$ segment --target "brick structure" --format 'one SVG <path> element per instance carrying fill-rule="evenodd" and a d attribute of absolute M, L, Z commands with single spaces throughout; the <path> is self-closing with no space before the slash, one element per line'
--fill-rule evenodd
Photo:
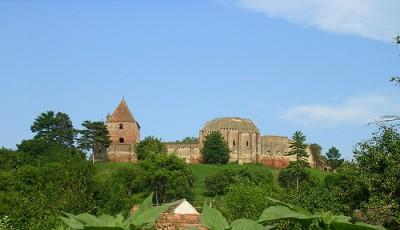
<path fill-rule="evenodd" d="M 135 120 L 126 103 L 123 98 L 120 103 L 112 114 L 107 116 L 106 124 L 110 135 L 111 144 L 107 150 L 107 157 L 109 161 L 116 162 L 136 162 L 137 160 L 136 154 L 134 152 L 134 145 L 140 141 L 140 127 L 139 123 Z"/>
<path fill-rule="evenodd" d="M 169 203 L 170 206 L 168 210 L 160 215 L 156 222 L 155 226 L 157 230 L 186 230 L 191 228 L 195 228 L 199 230 L 208 230 L 200 223 L 200 215 L 197 211 L 189 202 L 184 199 L 180 200 Z M 134 213 L 139 207 L 138 205 L 134 205 L 131 210 L 131 213 Z"/>
<path fill-rule="evenodd" d="M 198 142 L 190 143 L 172 142 L 166 143 L 167 147 L 168 153 L 175 154 L 187 163 L 193 164 L 202 163 L 202 158 L 201 151 L 205 137 L 212 132 L 218 131 L 222 134 L 230 149 L 230 162 L 247 163 L 257 163 L 276 168 L 285 168 L 291 161 L 295 160 L 295 156 L 290 157 L 286 156 L 290 149 L 290 144 L 291 140 L 285 136 L 261 135 L 257 126 L 249 119 L 234 117 L 225 117 L 211 120 L 207 122 L 199 132 Z M 107 116 L 107 126 L 111 139 L 112 143 L 107 150 L 107 155 L 109 161 L 116 162 L 136 162 L 137 158 L 134 152 L 134 145 L 140 141 L 140 125 L 134 118 L 127 105 L 124 98 L 115 110 L 111 116 Z M 315 162 L 309 149 L 308 150 L 310 156 L 308 160 L 311 167 L 315 166 Z"/>
<path fill-rule="evenodd" d="M 201 154 L 202 144 L 206 136 L 212 132 L 219 131 L 223 136 L 231 151 L 229 162 L 248 163 L 259 163 L 270 167 L 279 168 L 283 168 L 287 167 L 290 161 L 297 159 L 293 156 L 286 156 L 290 149 L 290 144 L 291 140 L 285 136 L 261 135 L 259 130 L 255 124 L 249 119 L 234 117 L 227 117 L 214 119 L 206 123 L 199 133 L 199 143 L 182 143 L 178 142 L 174 143 L 166 143 L 169 154 L 174 154 L 183 159 L 188 163 L 201 163 Z M 308 148 L 309 157 L 308 161 L 312 168 L 315 164 Z"/>

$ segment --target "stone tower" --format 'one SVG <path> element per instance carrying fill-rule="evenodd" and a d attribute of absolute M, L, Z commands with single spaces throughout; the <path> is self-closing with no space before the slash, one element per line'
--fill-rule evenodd
<path fill-rule="evenodd" d="M 120 103 L 111 116 L 109 114 L 107 117 L 107 127 L 110 136 L 111 144 L 107 151 L 108 160 L 115 162 L 134 162 L 137 160 L 136 156 L 134 152 L 134 145 L 140 141 L 140 127 L 139 123 L 135 120 L 126 103 L 123 98 Z"/>

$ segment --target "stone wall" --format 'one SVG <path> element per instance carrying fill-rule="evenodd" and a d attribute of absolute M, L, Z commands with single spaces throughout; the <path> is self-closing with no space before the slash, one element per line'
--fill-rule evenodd
<path fill-rule="evenodd" d="M 256 158 L 258 150 L 259 134 L 255 132 L 242 132 L 237 130 L 226 128 L 222 128 L 218 131 L 221 133 L 228 145 L 230 150 L 231 149 L 229 162 L 252 163 L 256 163 Z M 207 130 L 201 130 L 199 138 L 201 144 L 207 135 L 215 131 Z M 203 147 L 200 145 L 200 149 Z"/>
<path fill-rule="evenodd" d="M 169 143 L 166 143 L 168 152 L 170 154 L 174 154 L 185 161 L 187 163 L 196 164 L 201 163 L 202 160 L 198 143 L 182 143 L 173 142 Z"/>
<path fill-rule="evenodd" d="M 137 158 L 135 153 L 134 152 L 134 145 L 132 144 L 121 144 L 117 143 L 115 144 L 111 144 L 107 150 L 107 156 L 109 161 L 114 162 L 137 162 Z"/>

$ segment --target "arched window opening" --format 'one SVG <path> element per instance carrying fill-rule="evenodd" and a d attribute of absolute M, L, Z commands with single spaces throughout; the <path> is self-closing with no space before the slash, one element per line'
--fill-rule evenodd
<path fill-rule="evenodd" d="M 246 142 L 246 146 L 248 147 L 249 146 L 249 142 L 247 140 Z"/>
<path fill-rule="evenodd" d="M 233 140 L 233 146 L 235 146 L 235 140 Z"/>
<path fill-rule="evenodd" d="M 123 124 L 119 124 L 119 129 L 123 129 Z"/>
<path fill-rule="evenodd" d="M 124 143 L 124 138 L 120 137 L 122 138 L 119 138 L 119 142 L 122 143 Z"/>

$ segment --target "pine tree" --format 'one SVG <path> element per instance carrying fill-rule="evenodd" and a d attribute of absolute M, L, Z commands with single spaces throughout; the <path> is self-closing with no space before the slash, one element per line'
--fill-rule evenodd
<path fill-rule="evenodd" d="M 296 190 L 300 189 L 299 188 L 299 181 L 300 175 L 304 174 L 305 168 L 310 166 L 309 165 L 307 161 L 308 156 L 307 149 L 307 144 L 305 144 L 306 138 L 306 136 L 300 131 L 296 131 L 293 135 L 292 137 L 293 141 L 290 145 L 290 150 L 287 155 L 288 156 L 296 156 L 296 161 L 291 163 L 288 167 L 292 169 L 294 175 L 296 178 Z"/>
<path fill-rule="evenodd" d="M 81 135 L 78 139 L 78 144 L 81 149 L 88 151 L 92 151 L 92 158 L 94 164 L 95 159 L 105 160 L 105 155 L 106 149 L 111 143 L 109 133 L 106 126 L 104 122 L 98 121 L 87 121 L 82 122 L 82 125 L 85 129 L 79 131 L 80 135 Z"/>
<path fill-rule="evenodd" d="M 36 133 L 34 137 L 36 139 L 40 139 L 70 147 L 73 147 L 74 143 L 74 139 L 76 135 L 76 131 L 73 126 L 72 122 L 68 114 L 60 112 L 46 111 L 48 112 L 42 113 L 37 117 L 31 127 L 31 132 Z"/>

